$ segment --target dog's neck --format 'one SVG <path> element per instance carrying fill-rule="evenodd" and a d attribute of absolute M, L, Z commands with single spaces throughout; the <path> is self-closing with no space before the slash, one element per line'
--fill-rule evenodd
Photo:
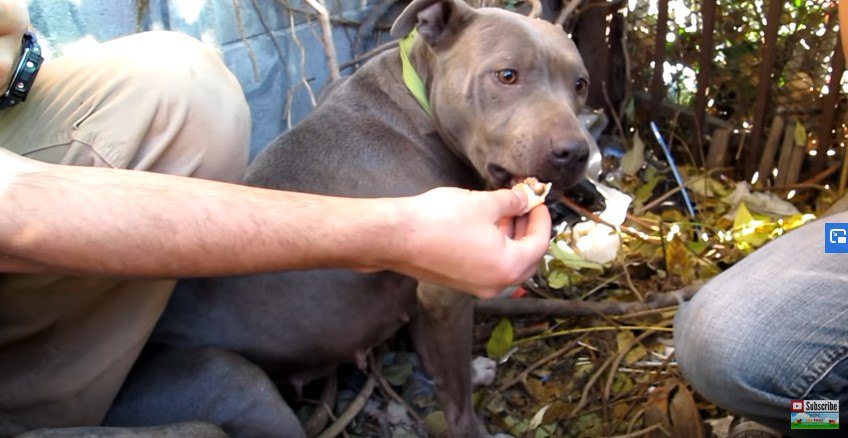
<path fill-rule="evenodd" d="M 399 53 L 398 58 L 401 64 L 401 71 L 404 83 L 411 96 L 416 100 L 421 108 L 426 114 L 442 141 L 460 160 L 473 169 L 475 169 L 459 145 L 459 141 L 455 138 L 440 125 L 436 108 L 430 105 L 430 92 L 433 80 L 433 69 L 436 62 L 434 53 L 420 37 L 416 37 L 417 32 L 413 31 L 400 42 L 398 49 Z M 410 85 L 410 78 L 414 74 L 417 79 L 411 79 L 414 84 Z"/>
<path fill-rule="evenodd" d="M 409 91 L 427 113 L 432 115 L 429 103 L 428 89 L 423 80 L 410 60 L 413 45 L 418 34 L 415 28 L 407 36 L 400 40 L 399 45 L 399 52 L 402 68 L 402 75 L 404 83 Z"/>

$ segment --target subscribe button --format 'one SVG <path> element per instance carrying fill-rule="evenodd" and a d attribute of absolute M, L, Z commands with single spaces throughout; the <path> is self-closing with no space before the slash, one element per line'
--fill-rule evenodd
<path fill-rule="evenodd" d="M 825 223 L 825 234 L 824 238 L 825 244 L 825 253 L 848 253 L 848 223 Z"/>

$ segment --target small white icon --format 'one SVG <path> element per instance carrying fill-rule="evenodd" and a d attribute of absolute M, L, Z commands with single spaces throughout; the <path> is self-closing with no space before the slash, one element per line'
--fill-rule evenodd
<path fill-rule="evenodd" d="M 803 410 L 803 406 L 802 402 L 794 402 L 792 403 L 792 407 L 791 409 L 795 411 L 801 411 Z"/>
<path fill-rule="evenodd" d="M 832 244 L 848 244 L 848 232 L 844 229 L 831 229 L 829 235 L 829 242 Z"/>

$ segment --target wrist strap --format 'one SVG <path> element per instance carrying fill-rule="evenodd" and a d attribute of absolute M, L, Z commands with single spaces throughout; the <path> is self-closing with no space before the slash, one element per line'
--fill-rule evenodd
<path fill-rule="evenodd" d="M 43 60 L 41 53 L 41 49 L 36 39 L 35 35 L 28 31 L 23 34 L 20 59 L 12 74 L 8 87 L 0 97 L 0 110 L 17 104 L 25 100 L 34 82 Z"/>

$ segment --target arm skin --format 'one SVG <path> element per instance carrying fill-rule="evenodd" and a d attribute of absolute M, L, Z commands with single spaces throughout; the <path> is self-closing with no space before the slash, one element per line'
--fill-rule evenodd
<path fill-rule="evenodd" d="M 29 19 L 26 2 L 22 0 L 0 0 L 0 89 L 0 93 L 4 92 L 10 80 L 12 66 L 16 64 L 20 55 L 21 41 L 23 33 L 29 24 Z"/>
<path fill-rule="evenodd" d="M 846 55 L 846 59 L 848 59 L 848 0 L 839 0 L 838 7 L 838 15 L 839 21 L 840 35 L 842 46 L 843 53 Z"/>
<path fill-rule="evenodd" d="M 44 272 L 102 276 L 169 278 L 244 274 L 268 271 L 328 267 L 343 267 L 364 270 L 388 269 L 487 297 L 530 276 L 547 248 L 551 219 L 545 207 L 536 207 L 531 213 L 513 221 L 527 204 L 526 196 L 515 191 L 472 192 L 460 189 L 440 188 L 415 197 L 387 199 L 351 199 L 269 190 L 198 179 L 136 171 L 56 165 L 30 160 L 0 148 L 0 272 Z"/>

